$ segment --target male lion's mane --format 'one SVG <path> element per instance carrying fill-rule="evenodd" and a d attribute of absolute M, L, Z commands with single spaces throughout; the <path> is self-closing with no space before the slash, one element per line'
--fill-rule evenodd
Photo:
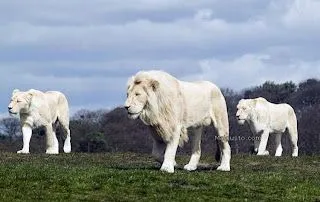
<path fill-rule="evenodd" d="M 142 85 L 148 96 L 147 102 L 140 117 L 143 122 L 149 125 L 155 129 L 157 133 L 165 142 L 169 142 L 172 138 L 172 136 L 176 131 L 176 127 L 179 123 L 183 114 L 183 101 L 180 89 L 179 82 L 175 78 L 168 74 L 164 74 L 164 76 L 160 76 L 141 73 L 137 76 L 132 79 L 129 85 L 129 89 L 131 85 Z M 182 147 L 184 143 L 188 141 L 187 128 L 181 128 L 181 134 L 179 144 L 180 147 Z"/>

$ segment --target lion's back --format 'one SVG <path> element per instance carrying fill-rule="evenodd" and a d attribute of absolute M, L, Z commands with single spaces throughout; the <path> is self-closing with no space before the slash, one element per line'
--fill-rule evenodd
<path fill-rule="evenodd" d="M 184 119 L 187 126 L 200 125 L 210 125 L 211 121 L 214 116 L 218 116 L 221 118 L 227 117 L 227 110 L 225 100 L 219 88 L 214 84 L 208 81 L 202 81 L 190 82 L 180 81 L 180 85 L 182 94 L 185 100 L 184 105 L 185 114 Z M 223 122 L 227 122 L 227 120 L 223 120 Z"/>
<path fill-rule="evenodd" d="M 263 98 L 256 98 L 259 103 L 261 109 L 264 109 L 260 111 L 259 110 L 255 110 L 259 113 L 262 113 L 266 115 L 267 119 L 260 119 L 261 122 L 267 122 L 268 119 L 269 121 L 269 127 L 270 125 L 272 131 L 278 131 L 283 132 L 289 124 L 292 124 L 292 122 L 296 122 L 296 116 L 293 108 L 288 104 L 284 103 L 278 104 L 272 103 L 268 101 Z"/>

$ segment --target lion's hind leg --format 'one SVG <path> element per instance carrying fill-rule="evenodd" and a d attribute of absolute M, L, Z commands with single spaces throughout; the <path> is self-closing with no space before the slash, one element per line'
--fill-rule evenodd
<path fill-rule="evenodd" d="M 184 166 L 184 169 L 188 171 L 192 171 L 196 170 L 201 156 L 201 141 L 202 131 L 202 127 L 197 127 L 199 128 L 194 129 L 194 136 L 192 142 L 192 154 L 190 160 L 188 164 Z"/>
<path fill-rule="evenodd" d="M 293 126 L 294 127 L 288 127 L 287 133 L 288 133 L 292 146 L 292 157 L 297 157 L 298 155 L 298 133 L 297 128 Z"/>
<path fill-rule="evenodd" d="M 56 128 L 50 124 L 46 126 L 45 125 L 46 135 L 46 142 L 47 146 L 46 153 L 49 154 L 58 154 L 59 152 L 59 144 L 56 135 Z"/>
<path fill-rule="evenodd" d="M 64 145 L 63 149 L 65 153 L 70 153 L 71 151 L 71 138 L 69 126 L 69 111 L 68 102 L 65 96 L 63 95 L 61 95 L 59 99 L 58 116 L 58 121 L 63 131 L 64 137 Z"/>
<path fill-rule="evenodd" d="M 62 128 L 65 140 L 64 141 L 64 145 L 63 149 L 65 153 L 70 153 L 71 151 L 71 137 L 70 132 L 68 119 L 67 121 L 61 121 L 59 120 L 61 128 Z"/>
<path fill-rule="evenodd" d="M 221 159 L 220 161 L 220 165 L 217 169 L 217 170 L 222 171 L 230 171 L 231 150 L 229 143 L 229 126 L 228 121 L 226 113 L 224 119 L 221 116 L 213 119 L 213 123 L 216 130 L 218 134 L 217 143 L 217 147 L 219 147 L 218 152 L 220 151 L 221 155 L 220 154 Z"/>
<path fill-rule="evenodd" d="M 65 137 L 64 145 L 63 149 L 65 153 L 70 153 L 71 151 L 71 138 L 70 131 L 68 127 L 64 127 L 64 129 L 65 133 L 64 131 Z"/>

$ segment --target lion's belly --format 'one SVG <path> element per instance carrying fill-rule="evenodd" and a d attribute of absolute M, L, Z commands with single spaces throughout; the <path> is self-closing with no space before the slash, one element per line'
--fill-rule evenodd
<path fill-rule="evenodd" d="M 211 103 L 206 99 L 199 99 L 199 97 L 197 98 L 188 100 L 185 105 L 184 121 L 184 125 L 187 127 L 194 126 L 201 126 L 205 125 L 206 126 L 211 124 L 212 120 L 211 116 L 210 115 Z"/>
<path fill-rule="evenodd" d="M 210 125 L 212 122 L 212 120 L 210 116 L 209 115 L 207 116 L 201 116 L 187 117 L 187 119 L 185 119 L 183 125 L 187 128 L 191 127 L 206 126 Z"/>
<path fill-rule="evenodd" d="M 276 120 L 272 122 L 270 126 L 270 133 L 281 133 L 285 132 L 285 131 L 287 127 L 287 122 L 284 120 Z"/>

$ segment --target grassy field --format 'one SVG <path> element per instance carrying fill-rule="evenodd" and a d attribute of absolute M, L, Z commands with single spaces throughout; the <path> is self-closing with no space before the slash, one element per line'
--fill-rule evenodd
<path fill-rule="evenodd" d="M 50 156 L 43 154 L 19 155 L 11 153 L 1 153 L 0 158 L 0 201 L 125 201 L 231 201 L 320 201 L 320 156 L 305 156 L 297 158 L 284 157 L 280 158 L 234 155 L 232 161 L 232 171 L 227 173 L 214 171 L 216 164 L 211 156 L 202 158 L 202 166 L 198 171 L 190 173 L 181 169 L 183 164 L 187 163 L 188 158 L 184 156 L 178 156 L 177 161 L 180 165 L 174 174 L 169 174 L 158 171 L 160 165 L 154 162 L 149 155 L 128 153 L 84 154 L 75 153 L 67 155 L 63 154 Z"/>

